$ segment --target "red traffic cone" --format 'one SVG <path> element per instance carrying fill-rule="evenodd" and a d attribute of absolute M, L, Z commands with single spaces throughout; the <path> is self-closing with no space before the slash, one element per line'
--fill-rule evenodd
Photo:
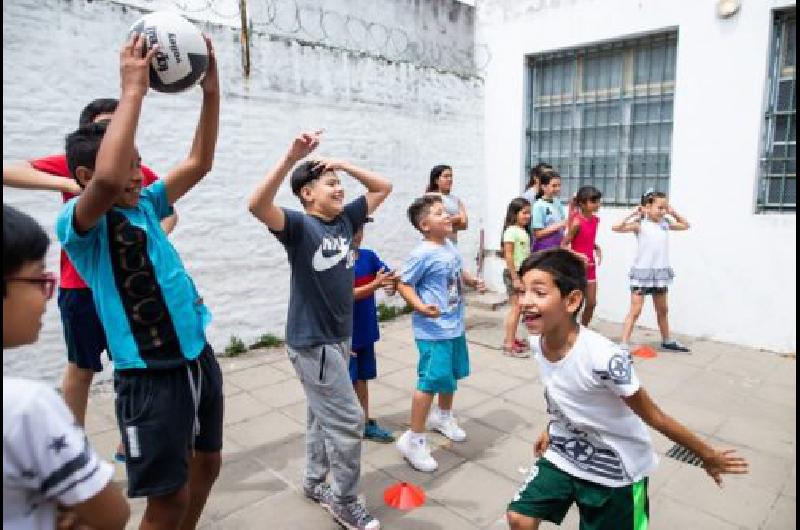
<path fill-rule="evenodd" d="M 631 355 L 633 356 L 647 359 L 656 358 L 657 354 L 654 349 L 647 345 L 642 345 L 632 350 Z"/>
<path fill-rule="evenodd" d="M 401 482 L 387 488 L 384 492 L 384 501 L 389 506 L 400 510 L 409 511 L 418 507 L 425 503 L 425 493 L 421 488 L 412 484 L 405 482 Z"/>

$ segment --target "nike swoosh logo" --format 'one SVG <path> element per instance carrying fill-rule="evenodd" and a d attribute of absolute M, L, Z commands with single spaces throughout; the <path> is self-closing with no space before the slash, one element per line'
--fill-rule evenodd
<path fill-rule="evenodd" d="M 330 269 L 339 263 L 342 259 L 346 257 L 350 250 L 349 246 L 344 246 L 334 255 L 327 257 L 323 256 L 322 246 L 320 246 L 313 257 L 312 264 L 313 267 L 316 271 L 321 272 Z"/>

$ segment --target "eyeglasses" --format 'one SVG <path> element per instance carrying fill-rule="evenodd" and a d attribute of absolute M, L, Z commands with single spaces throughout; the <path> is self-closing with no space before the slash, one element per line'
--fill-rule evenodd
<path fill-rule="evenodd" d="M 39 284 L 43 292 L 48 300 L 51 299 L 54 293 L 57 282 L 57 276 L 51 272 L 47 272 L 38 277 L 13 277 L 5 279 L 8 282 L 21 282 Z"/>

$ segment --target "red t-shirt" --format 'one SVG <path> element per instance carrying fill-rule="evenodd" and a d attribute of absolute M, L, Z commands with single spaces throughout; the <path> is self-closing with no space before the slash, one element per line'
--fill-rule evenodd
<path fill-rule="evenodd" d="M 30 161 L 31 165 L 34 169 L 58 176 L 72 179 L 67 162 L 66 156 L 61 154 Z M 60 259 L 60 286 L 67 289 L 88 288 L 87 284 L 84 282 L 70 261 L 65 251 L 62 248 Z M 142 165 L 143 186 L 147 186 L 158 180 L 157 175 L 150 169 Z M 64 203 L 77 195 L 68 193 L 62 193 Z"/>

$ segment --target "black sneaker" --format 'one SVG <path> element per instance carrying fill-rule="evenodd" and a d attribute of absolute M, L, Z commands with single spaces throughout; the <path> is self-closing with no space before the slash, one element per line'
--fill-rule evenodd
<path fill-rule="evenodd" d="M 316 484 L 313 486 L 304 485 L 303 489 L 305 496 L 314 502 L 319 504 L 325 508 L 329 508 L 333 501 L 333 494 L 329 485 L 325 482 Z"/>
<path fill-rule="evenodd" d="M 690 352 L 691 350 L 687 347 L 675 340 L 668 342 L 662 342 L 661 347 L 665 350 L 680 352 Z"/>

